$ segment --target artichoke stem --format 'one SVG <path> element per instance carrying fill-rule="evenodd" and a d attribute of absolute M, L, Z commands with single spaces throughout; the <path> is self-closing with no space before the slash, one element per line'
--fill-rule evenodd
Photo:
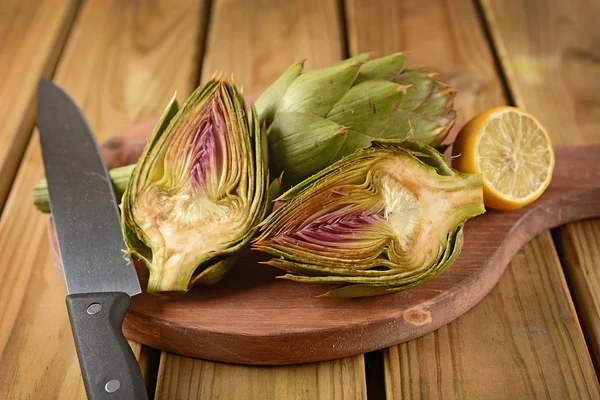
<path fill-rule="evenodd" d="M 126 188 L 128 182 L 132 174 L 135 164 L 116 168 L 107 171 L 111 180 L 117 203 L 120 203 L 120 201 Z M 34 188 L 34 204 L 39 211 L 43 213 L 50 213 L 50 206 L 47 182 L 45 179 L 39 181 Z"/>
<path fill-rule="evenodd" d="M 182 296 L 186 294 L 188 290 L 188 286 L 186 281 L 182 279 L 169 279 L 163 275 L 151 271 L 149 277 L 147 292 L 153 294 L 157 294 L 169 296 Z"/>
<path fill-rule="evenodd" d="M 452 210 L 452 220 L 450 221 L 450 226 L 455 226 L 461 223 L 467 219 L 484 213 L 485 209 L 483 201 L 483 193 L 481 189 L 481 175 L 470 175 L 463 178 L 464 186 L 459 190 L 447 192 L 445 194 L 445 200 L 448 202 L 447 207 Z"/>
<path fill-rule="evenodd" d="M 189 289 L 188 285 L 196 265 L 190 265 L 188 269 L 183 264 L 184 261 L 180 255 L 172 255 L 167 258 L 164 251 L 159 252 L 154 252 L 152 267 L 149 272 L 149 277 L 147 289 L 148 293 L 173 296 L 174 295 L 184 295 Z"/>

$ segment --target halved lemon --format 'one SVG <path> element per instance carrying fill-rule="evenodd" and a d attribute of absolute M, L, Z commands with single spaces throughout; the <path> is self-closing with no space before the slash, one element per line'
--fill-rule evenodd
<path fill-rule="evenodd" d="M 555 160 L 554 153 L 550 138 L 546 130 L 534 116 L 517 108 L 505 106 L 491 109 L 475 117 L 465 125 L 458 135 L 453 147 L 453 167 L 460 171 L 470 173 L 481 173 L 483 177 L 484 193 L 484 202 L 486 207 L 504 210 L 514 210 L 529 204 L 539 198 L 551 181 Z"/>

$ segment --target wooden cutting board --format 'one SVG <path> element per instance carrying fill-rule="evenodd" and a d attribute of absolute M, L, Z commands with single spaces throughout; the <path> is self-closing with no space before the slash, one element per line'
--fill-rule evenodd
<path fill-rule="evenodd" d="M 250 250 L 241 256 L 236 267 L 221 283 L 210 287 L 197 287 L 181 298 L 161 298 L 144 293 L 133 298 L 131 309 L 123 325 L 124 334 L 130 339 L 158 349 L 192 357 L 225 362 L 261 365 L 295 364 L 340 358 L 384 348 L 424 335 L 454 320 L 476 304 L 494 287 L 511 259 L 520 248 L 541 232 L 572 221 L 600 216 L 600 146 L 556 148 L 556 167 L 551 185 L 540 199 L 528 207 L 512 212 L 490 211 L 465 223 L 464 249 L 453 266 L 435 279 L 417 287 L 395 294 L 363 299 L 333 299 L 315 297 L 327 291 L 328 285 L 303 284 L 276 279 L 283 271 L 257 263 L 270 257 Z M 140 127 L 103 144 L 103 152 L 109 168 L 136 162 L 145 143 L 146 127 Z M 147 280 L 147 269 L 142 265 L 136 265 L 143 288 Z M 50 232 L 57 261 L 54 232 L 51 227 Z"/>

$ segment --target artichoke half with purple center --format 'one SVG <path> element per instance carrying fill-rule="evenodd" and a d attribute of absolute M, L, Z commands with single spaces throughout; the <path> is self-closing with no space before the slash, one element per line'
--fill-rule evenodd
<path fill-rule="evenodd" d="M 148 292 L 166 294 L 184 293 L 194 284 L 212 284 L 219 280 L 233 265 L 236 255 L 249 241 L 256 231 L 255 227 L 265 216 L 268 210 L 268 179 L 266 139 L 259 125 L 255 110 L 247 116 L 244 100 L 234 86 L 220 79 L 212 79 L 193 93 L 180 110 L 174 99 L 168 106 L 150 139 L 128 182 L 122 201 L 123 233 L 130 252 L 144 262 L 149 270 Z"/>
<path fill-rule="evenodd" d="M 372 140 L 410 140 L 435 147 L 440 146 L 448 134 L 456 119 L 456 113 L 453 107 L 455 92 L 444 83 L 437 79 L 435 74 L 420 68 L 411 69 L 405 68 L 405 55 L 400 53 L 373 59 L 366 53 L 323 68 L 303 72 L 303 62 L 290 66 L 255 102 L 260 121 L 266 123 L 272 169 L 277 173 L 284 172 L 284 183 L 293 185 L 359 149 L 369 146 Z"/>
<path fill-rule="evenodd" d="M 463 174 L 451 169 L 440 154 L 433 148 L 412 142 L 379 141 L 346 157 L 300 183 L 278 198 L 285 203 L 269 216 L 261 225 L 258 236 L 253 242 L 253 248 L 270 254 L 275 257 L 266 263 L 289 272 L 284 278 L 300 282 L 336 284 L 326 295 L 337 297 L 363 297 L 395 292 L 418 285 L 438 275 L 452 264 L 461 250 L 463 241 L 463 224 L 468 218 L 484 213 L 482 182 L 481 175 Z"/>

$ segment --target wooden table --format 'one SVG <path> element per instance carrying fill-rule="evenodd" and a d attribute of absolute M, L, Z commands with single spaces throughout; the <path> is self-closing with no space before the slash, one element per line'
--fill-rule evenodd
<path fill-rule="evenodd" d="M 246 93 L 260 92 L 292 62 L 306 58 L 308 68 L 319 67 L 360 52 L 373 51 L 380 55 L 409 49 L 411 65 L 426 64 L 440 71 L 458 91 L 459 127 L 477 113 L 495 105 L 512 104 L 533 112 L 549 130 L 555 144 L 600 143 L 600 32 L 596 18 L 600 15 L 600 2 L 581 0 L 341 0 L 137 0 L 0 0 L 0 272 L 0 399 L 77 399 L 85 396 L 64 303 L 65 292 L 51 265 L 46 234 L 46 218 L 32 207 L 32 186 L 44 175 L 33 117 L 36 85 L 40 76 L 49 77 L 66 89 L 83 109 L 100 140 L 161 111 L 175 90 L 181 100 L 217 70 L 232 72 Z M 447 326 L 421 338 L 377 352 L 329 362 L 283 367 L 249 367 L 185 358 L 132 343 L 155 399 L 291 399 L 418 398 L 471 399 L 510 398 L 599 399 L 600 393 L 597 375 L 600 359 L 600 221 L 584 221 L 542 234 L 525 247 L 514 259 L 496 288 L 476 307 Z"/>

